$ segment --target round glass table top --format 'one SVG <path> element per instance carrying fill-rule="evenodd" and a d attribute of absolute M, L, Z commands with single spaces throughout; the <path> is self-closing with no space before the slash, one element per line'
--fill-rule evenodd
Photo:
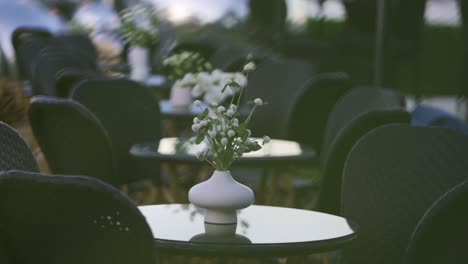
<path fill-rule="evenodd" d="M 206 146 L 204 142 L 197 145 L 186 139 L 172 137 L 168 138 L 163 138 L 158 142 L 151 142 L 133 145 L 130 152 L 133 156 L 147 158 L 156 158 L 162 161 L 201 162 L 196 158 L 196 154 L 203 150 Z M 292 141 L 272 139 L 269 143 L 264 145 L 260 150 L 254 152 L 246 153 L 235 162 L 239 165 L 262 162 L 264 163 L 269 162 L 273 164 L 281 164 L 293 162 L 296 163 L 304 162 L 305 163 L 309 162 L 315 158 L 315 153 L 314 149 L 300 145 L 299 143 Z M 262 139 L 255 139 L 261 143 Z"/>
<path fill-rule="evenodd" d="M 173 253 L 200 254 L 262 255 L 277 256 L 284 256 L 296 254 L 305 254 L 321 252 L 337 249 L 352 241 L 356 237 L 358 226 L 352 222 L 342 217 L 318 212 L 298 209 L 266 206 L 251 206 L 238 212 L 238 225 L 219 225 L 203 223 L 203 210 L 189 204 L 172 204 L 170 205 L 162 205 L 140 206 L 140 210 L 145 217 L 152 230 L 156 247 Z"/>

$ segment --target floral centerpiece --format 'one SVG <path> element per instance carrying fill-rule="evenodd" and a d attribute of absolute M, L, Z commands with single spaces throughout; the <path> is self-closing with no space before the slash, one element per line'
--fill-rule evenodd
<path fill-rule="evenodd" d="M 215 172 L 210 179 L 191 188 L 188 199 L 197 206 L 206 209 L 205 222 L 219 224 L 237 224 L 237 210 L 253 204 L 254 195 L 251 189 L 235 181 L 229 171 L 233 162 L 245 153 L 258 150 L 262 147 L 257 141 L 251 138 L 251 132 L 248 128 L 249 122 L 257 107 L 261 107 L 264 103 L 259 97 L 253 101 L 253 106 L 245 120 L 241 121 L 240 105 L 245 83 L 238 83 L 233 75 L 224 80 L 224 87 L 220 87 L 221 91 L 231 90 L 233 94 L 238 93 L 238 97 L 232 97 L 227 107 L 214 103 L 210 105 L 211 112 L 207 109 L 193 120 L 192 130 L 197 134 L 195 138 L 195 144 L 206 143 L 206 148 L 198 154 L 198 158 L 209 163 L 215 168 Z M 253 63 L 248 63 L 241 72 L 245 76 L 256 67 Z M 264 135 L 262 145 L 269 142 L 269 137 Z M 198 100 L 193 103 L 200 107 L 202 103 Z"/>
<path fill-rule="evenodd" d="M 171 91 L 170 99 L 174 106 L 179 107 L 187 107 L 192 101 L 191 89 L 198 82 L 196 77 L 198 73 L 212 70 L 211 64 L 204 59 L 200 54 L 195 52 L 183 51 L 166 58 L 163 62 L 164 67 L 167 72 L 168 79 L 174 82 Z"/>
<path fill-rule="evenodd" d="M 159 33 L 158 28 L 159 22 L 157 18 L 155 10 L 151 6 L 139 4 L 125 9 L 121 13 L 121 20 L 122 24 L 121 28 L 121 32 L 124 39 L 131 46 L 128 55 L 128 60 L 132 68 L 131 78 L 138 81 L 144 81 L 148 76 L 150 71 L 149 58 L 149 49 L 155 44 L 158 39 Z"/>

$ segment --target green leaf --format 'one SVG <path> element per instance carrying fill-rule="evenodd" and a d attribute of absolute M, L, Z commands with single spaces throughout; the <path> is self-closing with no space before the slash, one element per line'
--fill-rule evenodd
<path fill-rule="evenodd" d="M 240 84 L 236 83 L 238 82 L 233 82 L 229 85 L 232 87 L 239 88 L 241 88 Z"/>
<path fill-rule="evenodd" d="M 196 139 L 196 144 L 198 145 L 199 144 L 204 140 L 205 136 L 204 134 L 199 134 Z"/>
<path fill-rule="evenodd" d="M 254 151 L 260 150 L 261 148 L 261 147 L 256 141 L 255 144 L 249 144 L 248 146 L 249 150 Z"/>

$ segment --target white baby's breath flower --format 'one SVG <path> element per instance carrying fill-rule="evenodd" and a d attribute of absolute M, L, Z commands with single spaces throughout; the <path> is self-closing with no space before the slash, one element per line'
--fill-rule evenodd
<path fill-rule="evenodd" d="M 217 110 L 219 110 L 217 111 L 221 113 L 225 111 L 225 107 L 223 106 L 219 106 Z"/>
<path fill-rule="evenodd" d="M 229 108 L 235 112 L 237 111 L 237 106 L 233 104 L 231 104 Z"/>
<path fill-rule="evenodd" d="M 192 131 L 194 132 L 198 132 L 200 128 L 200 125 L 199 124 L 196 124 L 192 125 Z"/>
<path fill-rule="evenodd" d="M 257 97 L 254 101 L 255 105 L 257 106 L 261 106 L 263 103 L 262 99 L 258 98 Z"/>
<path fill-rule="evenodd" d="M 205 120 L 202 120 L 200 123 L 201 126 L 203 127 L 207 125 L 209 123 Z"/>
<path fill-rule="evenodd" d="M 228 117 L 232 117 L 234 114 L 236 112 L 231 109 L 228 109 L 226 113 L 226 114 Z"/>
<path fill-rule="evenodd" d="M 223 126 L 219 125 L 215 128 L 219 131 L 222 131 L 222 127 Z"/>
<path fill-rule="evenodd" d="M 234 128 L 238 128 L 239 126 L 239 124 L 237 123 L 233 123 L 232 126 Z"/>
<path fill-rule="evenodd" d="M 245 87 L 247 84 L 247 79 L 245 75 L 241 73 L 234 73 L 233 78 L 233 80 L 237 83 L 242 87 Z"/>
<path fill-rule="evenodd" d="M 230 138 L 234 137 L 236 133 L 235 132 L 234 130 L 229 130 L 227 134 L 229 138 Z"/>
<path fill-rule="evenodd" d="M 199 117 L 195 117 L 193 120 L 193 123 L 196 124 L 200 122 L 201 121 L 197 118 Z"/>
<path fill-rule="evenodd" d="M 217 134 L 217 132 L 214 128 L 212 131 L 211 129 L 208 133 L 211 138 L 215 138 Z"/>
<path fill-rule="evenodd" d="M 239 120 L 237 118 L 233 118 L 235 119 L 232 119 L 232 123 L 239 123 Z"/>
<path fill-rule="evenodd" d="M 269 143 L 271 140 L 272 139 L 268 136 L 264 136 L 263 139 L 263 145 Z"/>
<path fill-rule="evenodd" d="M 254 62 L 250 61 L 252 62 L 247 63 L 244 67 L 243 70 L 247 72 L 249 72 L 255 70 L 256 66 Z"/>
<path fill-rule="evenodd" d="M 196 100 L 195 99 L 194 104 L 196 107 L 200 107 L 201 105 L 201 101 L 200 100 Z"/>
<path fill-rule="evenodd" d="M 228 139 L 224 137 L 224 138 L 221 139 L 221 143 L 224 147 L 225 146 L 228 144 Z"/>

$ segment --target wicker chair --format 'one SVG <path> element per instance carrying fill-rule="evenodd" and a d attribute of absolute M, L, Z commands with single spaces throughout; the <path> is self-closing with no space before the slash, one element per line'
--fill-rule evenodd
<path fill-rule="evenodd" d="M 50 52 L 46 52 L 43 50 L 37 59 L 36 59 L 32 84 L 33 94 L 36 95 L 58 96 L 57 85 L 57 74 L 65 68 L 73 68 L 81 70 L 95 70 L 97 71 L 93 62 L 86 59 L 82 59 L 63 51 Z"/>
<path fill-rule="evenodd" d="M 107 184 L 93 178 L 77 176 L 45 176 L 41 174 L 21 171 L 0 172 L 0 200 L 5 201 L 0 204 L 0 231 L 7 248 L 6 254 L 11 263 L 19 263 L 30 264 L 37 263 L 60 264 L 66 263 L 71 264 L 126 264 L 130 263 L 151 264 L 155 261 L 152 232 L 144 217 L 135 205 L 118 190 Z"/>
<path fill-rule="evenodd" d="M 107 131 L 111 140 L 119 174 L 123 177 L 130 177 L 132 174 L 133 180 L 150 179 L 157 180 L 160 173 L 159 164 L 153 161 L 149 162 L 135 158 L 130 155 L 129 150 L 133 144 L 152 141 L 157 142 L 161 137 L 161 121 L 159 104 L 153 98 L 146 88 L 135 82 L 125 79 L 96 79 L 92 80 L 84 80 L 78 83 L 74 88 L 70 97 L 85 106 L 100 120 Z"/>
<path fill-rule="evenodd" d="M 341 187 L 342 171 L 346 157 L 350 149 L 358 140 L 361 137 L 374 128 L 383 125 L 393 123 L 408 123 L 410 119 L 409 114 L 404 110 L 403 99 L 400 94 L 390 90 L 366 88 L 357 88 L 352 90 L 341 98 L 335 105 L 330 114 L 327 122 L 321 156 L 321 165 L 322 181 L 318 199 L 320 211 L 335 214 L 339 214 Z"/>
<path fill-rule="evenodd" d="M 48 162 L 51 172 L 59 174 L 82 175 L 95 177 L 112 184 L 116 186 L 127 183 L 125 179 L 119 178 L 116 169 L 115 161 L 113 156 L 111 143 L 108 135 L 101 123 L 90 111 L 80 104 L 72 100 L 41 96 L 37 96 L 31 99 L 31 103 L 29 111 L 29 117 L 34 134 Z"/>
<path fill-rule="evenodd" d="M 12 128 L 8 125 L 0 121 L 0 171 L 17 170 L 22 170 L 35 172 L 39 171 L 37 163 L 31 150 L 28 145 L 20 135 Z"/>
<path fill-rule="evenodd" d="M 317 74 L 298 91 L 295 96 L 293 110 L 289 118 L 288 131 L 288 139 L 294 140 L 306 145 L 312 146 L 319 154 L 321 149 L 327 118 L 332 108 L 342 95 L 344 95 L 351 85 L 348 75 L 344 73 L 336 72 L 338 73 L 325 73 Z"/>
<path fill-rule="evenodd" d="M 250 123 L 253 136 L 259 136 L 268 135 L 273 138 L 287 139 L 287 128 L 290 114 L 294 105 L 294 96 L 314 75 L 314 67 L 306 62 L 295 60 L 266 60 L 250 75 L 248 84 L 245 91 L 245 98 L 248 102 L 258 97 L 269 103 L 257 110 Z"/>
<path fill-rule="evenodd" d="M 90 79 L 107 79 L 107 77 L 101 72 L 94 69 L 90 69 L 88 68 L 82 69 L 74 67 L 68 68 L 63 68 L 56 73 L 56 93 L 58 97 L 68 98 L 69 97 L 74 86 L 83 80 Z"/>
<path fill-rule="evenodd" d="M 411 264 L 456 263 L 467 263 L 468 259 L 466 252 L 466 238 L 468 234 L 468 227 L 466 224 L 468 221 L 468 212 L 466 209 L 468 202 L 468 181 L 464 181 L 441 196 L 426 212 L 417 225 L 415 230 L 412 235 L 407 249 L 404 264 Z M 459 171 L 468 177 L 468 173 Z"/>
<path fill-rule="evenodd" d="M 57 35 L 50 39 L 49 44 L 48 42 L 47 48 L 53 50 L 62 50 L 71 54 L 77 55 L 87 60 L 97 62 L 99 55 L 94 45 L 90 39 L 86 36 L 82 34 L 63 34 L 61 35 Z"/>
<path fill-rule="evenodd" d="M 32 80 L 33 69 L 33 65 L 35 60 L 38 56 L 40 52 L 43 48 L 47 46 L 48 41 L 52 38 L 52 34 L 48 30 L 44 28 L 34 27 L 18 27 L 13 31 L 12 36 L 12 45 L 15 51 L 16 63 L 17 65 L 18 75 L 20 79 L 27 79 Z"/>
<path fill-rule="evenodd" d="M 348 155 L 344 168 L 341 203 L 341 214 L 359 223 L 359 236 L 350 246 L 343 250 L 344 261 L 349 264 L 366 263 L 392 264 L 402 263 L 405 250 L 411 235 L 418 221 L 429 207 L 443 194 L 461 182 L 467 180 L 468 162 L 468 137 L 457 131 L 441 128 L 412 127 L 408 125 L 398 125 L 394 124 L 380 127 L 373 130 L 357 142 Z"/>

